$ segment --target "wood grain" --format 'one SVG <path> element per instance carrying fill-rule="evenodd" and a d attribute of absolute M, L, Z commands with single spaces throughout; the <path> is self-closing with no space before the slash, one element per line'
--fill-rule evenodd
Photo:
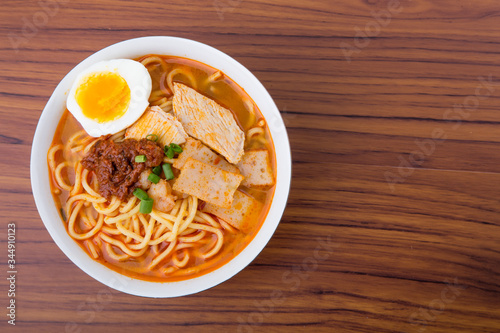
<path fill-rule="evenodd" d="M 116 1 L 50 0 L 51 15 L 45 15 L 39 2 L 2 0 L 0 15 L 0 174 L 1 262 L 6 264 L 6 224 L 17 223 L 17 327 L 8 326 L 5 314 L 0 324 L 1 332 L 134 332 L 138 331 L 211 332 L 500 332 L 500 151 L 500 114 L 497 109 L 500 102 L 500 2 L 492 0 L 465 1 L 397 0 L 316 0 Z M 261 80 L 275 100 L 287 125 L 293 156 L 293 179 L 289 202 L 279 228 L 266 248 L 251 265 L 228 281 L 203 293 L 175 299 L 152 299 L 136 297 L 111 290 L 83 273 L 58 249 L 43 226 L 33 202 L 29 178 L 29 162 L 32 139 L 41 111 L 57 84 L 72 67 L 96 51 L 121 40 L 148 35 L 170 35 L 194 39 L 216 47 L 241 62 Z M 0 279 L 0 300 L 3 310 L 8 304 L 6 279 Z M 489 80 L 489 89 L 476 90 L 483 80 Z M 38 21 L 37 31 L 30 35 L 28 25 Z M 430 141 L 436 131 L 447 139 Z M 368 38 L 357 37 L 369 27 Z M 346 59 L 346 46 L 355 51 Z M 390 12 L 377 21 L 373 15 Z M 20 43 L 15 51 L 12 36 Z"/>

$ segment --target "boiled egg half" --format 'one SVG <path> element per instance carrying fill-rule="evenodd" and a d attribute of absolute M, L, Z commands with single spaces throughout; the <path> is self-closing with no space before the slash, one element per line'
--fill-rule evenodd
<path fill-rule="evenodd" d="M 132 125 L 144 112 L 149 104 L 148 100 L 152 87 L 151 77 L 147 69 L 139 62 L 128 59 L 115 59 L 97 63 L 89 67 L 78 75 L 68 95 L 67 102 L 67 108 L 79 122 L 87 133 L 91 136 L 96 137 L 109 134 L 114 134 Z"/>

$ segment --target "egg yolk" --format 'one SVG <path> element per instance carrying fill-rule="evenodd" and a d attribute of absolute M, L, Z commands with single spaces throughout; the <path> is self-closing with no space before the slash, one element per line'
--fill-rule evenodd
<path fill-rule="evenodd" d="M 81 109 L 84 116 L 97 122 L 102 123 L 114 120 L 124 115 L 128 108 L 131 98 L 130 89 L 126 81 L 118 74 L 111 72 L 102 72 L 98 73 L 94 73 L 86 77 L 82 82 L 76 92 L 76 100 Z"/>

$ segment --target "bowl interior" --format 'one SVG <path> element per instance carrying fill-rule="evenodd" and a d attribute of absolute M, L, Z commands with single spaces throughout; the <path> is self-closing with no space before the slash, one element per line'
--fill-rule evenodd
<path fill-rule="evenodd" d="M 33 142 L 30 167 L 32 188 L 37 208 L 44 223 L 51 236 L 66 256 L 91 277 L 114 289 L 134 295 L 150 297 L 173 297 L 191 294 L 210 288 L 230 278 L 250 263 L 260 252 L 268 242 L 278 225 L 284 210 L 288 196 L 291 177 L 291 159 L 289 143 L 285 127 L 278 109 L 267 91 L 254 75 L 238 62 L 224 53 L 204 44 L 190 40 L 173 37 L 154 36 L 128 40 L 112 45 L 93 54 L 71 70 L 57 86 L 44 109 L 38 123 Z M 66 98 L 73 82 L 80 71 L 99 61 L 120 58 L 135 58 L 148 54 L 158 54 L 185 57 L 201 62 L 220 70 L 241 86 L 256 103 L 268 124 L 275 147 L 277 168 L 277 174 L 275 194 L 268 214 L 259 232 L 247 247 L 228 263 L 211 272 L 196 278 L 175 282 L 150 282 L 131 278 L 120 274 L 91 259 L 67 233 L 54 203 L 50 187 L 47 160 L 47 153 L 53 138 L 55 130 L 65 108 Z"/>

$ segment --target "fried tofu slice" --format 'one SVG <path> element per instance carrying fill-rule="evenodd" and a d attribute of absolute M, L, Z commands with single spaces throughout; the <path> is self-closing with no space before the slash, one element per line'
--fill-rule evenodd
<path fill-rule="evenodd" d="M 201 162 L 206 163 L 227 171 L 235 173 L 239 173 L 239 169 L 235 166 L 229 163 L 222 157 L 214 152 L 200 141 L 193 138 L 188 137 L 183 147 L 183 151 L 174 162 L 173 166 L 178 169 L 182 168 L 189 157 L 191 157 Z"/>
<path fill-rule="evenodd" d="M 244 145 L 245 135 L 238 125 L 231 111 L 223 107 L 211 99 L 199 93 L 193 89 L 183 84 L 178 83 L 174 83 L 173 113 L 182 124 L 188 134 L 200 140 L 205 144 L 226 158 L 227 161 L 233 164 L 238 163 L 244 153 L 243 149 Z"/>
<path fill-rule="evenodd" d="M 242 175 L 245 177 L 241 185 L 250 186 L 265 186 L 274 184 L 274 179 L 270 161 L 268 151 L 264 149 L 257 150 L 246 151 L 241 160 L 237 165 Z"/>
<path fill-rule="evenodd" d="M 185 142 L 188 136 L 185 131 L 180 122 L 172 115 L 163 111 L 162 109 L 157 106 L 152 106 L 130 127 L 127 130 L 125 136 L 127 138 L 140 139 L 145 138 L 150 134 L 158 135 L 158 143 L 162 146 L 169 145 L 170 143 L 181 144 Z"/>
<path fill-rule="evenodd" d="M 239 190 L 234 193 L 234 199 L 230 208 L 227 209 L 208 203 L 204 206 L 203 211 L 210 213 L 225 221 L 234 227 L 245 233 L 249 232 L 258 221 L 263 205 L 255 199 Z"/>
<path fill-rule="evenodd" d="M 184 164 L 178 177 L 173 186 L 174 190 L 194 196 L 219 207 L 230 208 L 233 201 L 234 193 L 244 177 L 240 174 L 226 171 L 209 164 L 201 162 L 190 157 Z"/>

